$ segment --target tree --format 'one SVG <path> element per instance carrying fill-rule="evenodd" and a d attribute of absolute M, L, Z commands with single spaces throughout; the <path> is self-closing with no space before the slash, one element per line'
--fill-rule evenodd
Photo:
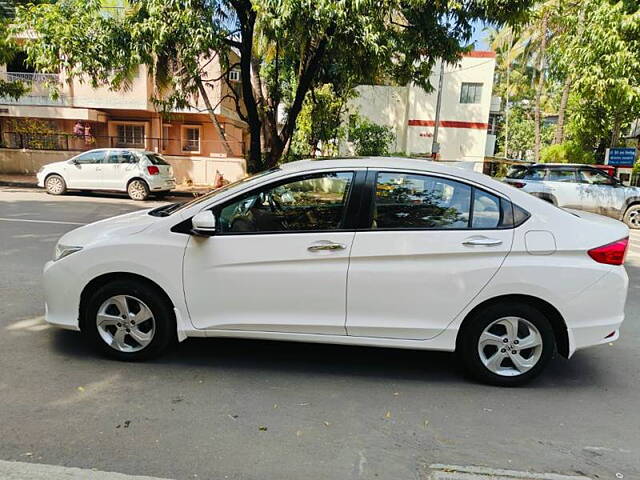
<path fill-rule="evenodd" d="M 242 88 L 232 94 L 239 116 L 247 122 L 250 132 L 248 167 L 252 172 L 276 165 L 286 150 L 308 93 L 329 70 L 361 79 L 388 78 L 403 83 L 412 81 L 429 89 L 429 74 L 437 58 L 454 63 L 472 34 L 472 23 L 479 20 L 499 24 L 521 20 L 532 0 L 480 0 L 461 3 L 432 0 L 403 1 L 399 0 L 318 0 L 313 2 L 298 0 L 136 0 L 125 15 L 105 16 L 99 0 L 62 0 L 56 3 L 21 9 L 18 28 L 36 33 L 28 48 L 30 60 L 45 72 L 61 66 L 67 75 L 89 77 L 94 84 L 106 84 L 115 88 L 124 85 L 135 63 L 148 64 L 155 75 L 168 79 L 175 73 L 178 79 L 170 82 L 172 93 L 167 98 L 175 104 L 188 101 L 196 90 L 203 94 L 199 85 L 211 86 L 215 79 L 203 78 L 202 62 L 216 53 L 224 70 L 218 80 L 226 82 L 225 72 L 232 68 L 239 69 Z M 240 60 L 232 60 L 237 51 Z"/>
<path fill-rule="evenodd" d="M 9 34 L 9 29 L 10 23 L 13 17 L 14 5 L 14 1 L 5 1 L 0 4 L 0 64 L 7 64 L 13 57 L 17 47 L 15 43 L 11 38 Z M 29 90 L 22 82 L 9 80 L 0 78 L 0 98 L 5 97 L 16 99 L 25 94 Z"/>
<path fill-rule="evenodd" d="M 376 124 L 367 119 L 356 116 L 351 123 L 349 127 L 349 138 L 354 144 L 356 155 L 363 156 L 380 156 L 389 154 L 389 146 L 394 138 L 393 130 L 390 127 Z"/>

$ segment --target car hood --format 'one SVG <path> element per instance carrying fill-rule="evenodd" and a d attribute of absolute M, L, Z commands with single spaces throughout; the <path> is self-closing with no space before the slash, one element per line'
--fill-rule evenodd
<path fill-rule="evenodd" d="M 147 213 L 152 209 L 146 209 L 139 211 L 125 214 L 98 221 L 78 228 L 64 235 L 59 241 L 60 244 L 71 246 L 82 246 L 110 238 L 132 235 L 140 232 L 144 230 L 149 226 L 160 219 Z"/>

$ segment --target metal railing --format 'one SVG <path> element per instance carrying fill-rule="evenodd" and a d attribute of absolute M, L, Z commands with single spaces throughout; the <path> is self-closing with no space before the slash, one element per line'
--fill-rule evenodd
<path fill-rule="evenodd" d="M 69 100 L 64 94 L 54 98 L 50 94 L 50 86 L 60 83 L 60 76 L 57 74 L 41 73 L 37 72 L 33 73 L 21 72 L 0 72 L 0 80 L 7 82 L 21 82 L 28 90 L 24 95 L 16 99 L 8 97 L 0 97 L 0 104 L 19 105 L 28 105 L 63 106 L 69 104 Z"/>
<path fill-rule="evenodd" d="M 231 157 L 241 157 L 245 155 L 244 142 L 231 140 L 227 142 L 232 153 L 228 153 L 222 140 L 194 140 L 167 138 L 145 137 L 143 139 L 119 136 L 112 136 L 76 135 L 64 133 L 39 133 L 3 132 L 0 136 L 0 148 L 15 149 L 76 151 L 85 151 L 98 148 L 122 148 L 143 149 L 169 155 L 188 156 Z"/>
<path fill-rule="evenodd" d="M 60 77 L 58 74 L 42 73 L 36 72 L 32 73 L 24 72 L 0 72 L 0 79 L 10 82 L 15 82 L 17 81 L 29 84 L 38 83 L 60 83 Z"/>

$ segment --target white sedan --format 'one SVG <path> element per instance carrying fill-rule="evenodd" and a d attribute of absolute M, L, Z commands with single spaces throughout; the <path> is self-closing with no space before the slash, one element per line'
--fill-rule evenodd
<path fill-rule="evenodd" d="M 44 187 L 49 194 L 58 195 L 64 194 L 68 189 L 118 191 L 127 192 L 130 198 L 137 200 L 146 200 L 151 193 L 162 197 L 175 187 L 176 183 L 171 166 L 159 155 L 153 152 L 137 150 L 117 149 L 95 149 L 75 156 L 68 160 L 45 165 L 37 172 L 38 186 Z"/>
<path fill-rule="evenodd" d="M 54 259 L 45 265 L 46 319 L 53 325 L 80 331 L 103 353 L 121 360 L 141 360 L 160 354 L 172 344 L 188 337 L 238 337 L 458 352 L 469 373 L 482 381 L 499 385 L 517 385 L 532 379 L 544 369 L 555 351 L 568 358 L 577 350 L 618 339 L 629 282 L 623 264 L 628 242 L 628 227 L 615 220 L 589 213 L 567 211 L 481 174 L 427 161 L 390 158 L 294 162 L 232 184 L 190 202 L 127 214 L 78 228 L 59 239 Z"/>

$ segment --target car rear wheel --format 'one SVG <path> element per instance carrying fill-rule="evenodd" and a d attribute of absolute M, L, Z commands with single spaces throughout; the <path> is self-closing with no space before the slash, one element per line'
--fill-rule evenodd
<path fill-rule="evenodd" d="M 151 286 L 145 283 L 128 280 L 117 280 L 107 284 L 96 291 L 89 301 L 83 324 L 83 331 L 100 351 L 110 357 L 120 360 L 134 361 L 143 360 L 157 356 L 167 349 L 176 339 L 175 319 L 171 305 Z"/>
<path fill-rule="evenodd" d="M 48 194 L 55 195 L 61 195 L 65 193 L 67 189 L 66 184 L 64 180 L 61 176 L 56 174 L 52 174 L 46 178 L 45 183 L 45 188 Z"/>
<path fill-rule="evenodd" d="M 536 308 L 524 303 L 506 303 L 489 306 L 468 319 L 469 323 L 461 332 L 462 336 L 458 346 L 458 352 L 467 371 L 479 381 L 500 386 L 516 386 L 524 384 L 539 375 L 553 356 L 555 342 L 553 329 L 548 319 Z"/>
<path fill-rule="evenodd" d="M 623 220 L 628 227 L 632 229 L 640 229 L 640 204 L 636 205 L 633 205 L 627 209 L 624 215 Z"/>
<path fill-rule="evenodd" d="M 134 179 L 128 184 L 127 191 L 130 198 L 137 201 L 141 201 L 146 200 L 149 196 L 149 188 L 145 181 L 138 179 Z"/>

